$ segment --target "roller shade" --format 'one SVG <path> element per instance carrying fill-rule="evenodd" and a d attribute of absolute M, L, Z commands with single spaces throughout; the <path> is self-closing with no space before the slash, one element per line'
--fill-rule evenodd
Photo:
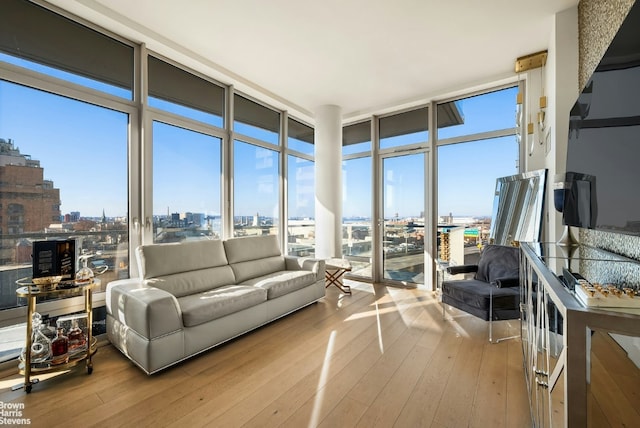
<path fill-rule="evenodd" d="M 274 132 L 279 134 L 280 124 L 280 117 L 279 113 L 236 94 L 234 96 L 234 120 L 249 125 Z"/>
<path fill-rule="evenodd" d="M 0 6 L 0 50 L 10 55 L 52 67 L 129 90 L 133 89 L 134 52 L 133 48 L 44 8 L 24 0 L 2 0 Z"/>
<path fill-rule="evenodd" d="M 314 144 L 314 129 L 295 120 L 289 118 L 288 123 L 288 137 L 301 141 L 308 142 L 306 143 Z"/>
<path fill-rule="evenodd" d="M 343 146 L 362 143 L 371 141 L 371 123 L 372 122 L 368 121 L 343 127 Z"/>
<path fill-rule="evenodd" d="M 428 107 L 424 107 L 380 119 L 380 137 L 381 139 L 420 132 L 428 131 L 428 124 L 429 116 Z M 446 102 L 448 103 L 439 104 L 437 108 L 437 118 L 438 128 L 443 128 L 454 125 L 459 125 L 464 123 L 464 119 L 455 102 Z"/>
<path fill-rule="evenodd" d="M 155 57 L 149 55 L 148 60 L 148 88 L 150 96 L 223 117 L 224 103 L 224 88 L 181 69 Z"/>

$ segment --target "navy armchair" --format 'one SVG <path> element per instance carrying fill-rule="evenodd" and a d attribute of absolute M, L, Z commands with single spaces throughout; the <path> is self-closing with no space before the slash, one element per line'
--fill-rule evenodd
<path fill-rule="evenodd" d="M 475 273 L 473 278 L 453 280 L 443 280 L 442 287 L 443 319 L 445 315 L 445 304 L 449 305 L 483 319 L 489 322 L 489 341 L 494 343 L 492 332 L 492 322 L 498 320 L 520 319 L 520 280 L 519 276 L 520 254 L 519 248 L 515 247 L 496 245 L 488 245 L 483 250 L 477 265 L 463 265 L 447 267 L 447 273 L 453 275 L 467 273 Z M 498 342 L 508 338 L 501 338 L 494 342 Z"/>

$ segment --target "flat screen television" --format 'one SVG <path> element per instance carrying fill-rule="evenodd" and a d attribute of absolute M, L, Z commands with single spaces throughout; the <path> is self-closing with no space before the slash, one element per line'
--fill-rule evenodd
<path fill-rule="evenodd" d="M 563 224 L 629 234 L 640 235 L 640 4 L 636 3 L 631 9 L 595 71 L 570 112 L 570 116 L 563 213 Z"/>

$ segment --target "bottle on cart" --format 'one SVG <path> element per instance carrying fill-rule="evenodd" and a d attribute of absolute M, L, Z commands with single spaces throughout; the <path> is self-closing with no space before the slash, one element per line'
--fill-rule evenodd
<path fill-rule="evenodd" d="M 42 323 L 42 319 L 39 313 L 35 312 L 32 317 L 32 326 L 33 330 L 31 346 L 31 363 L 34 364 L 45 362 L 51 355 L 51 340 L 47 338 L 43 331 L 44 324 Z"/>
<path fill-rule="evenodd" d="M 57 333 L 57 337 L 52 341 L 51 346 L 52 357 L 51 364 L 62 364 L 68 362 L 68 338 L 64 334 L 64 328 L 58 328 Z"/>
<path fill-rule="evenodd" d="M 68 351 L 71 353 L 76 353 L 86 349 L 87 342 L 86 337 L 81 329 L 78 325 L 78 321 L 74 318 L 72 326 L 67 334 L 68 338 Z"/>

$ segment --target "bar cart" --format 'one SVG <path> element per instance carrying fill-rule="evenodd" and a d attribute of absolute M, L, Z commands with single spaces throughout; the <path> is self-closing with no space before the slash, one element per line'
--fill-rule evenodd
<path fill-rule="evenodd" d="M 33 375 L 56 372 L 70 369 L 85 361 L 88 374 L 93 372 L 92 356 L 97 352 L 97 340 L 92 334 L 92 298 L 93 290 L 100 287 L 100 280 L 94 279 L 84 285 L 76 285 L 52 287 L 45 287 L 32 283 L 30 278 L 16 281 L 20 287 L 15 291 L 18 297 L 26 298 L 28 306 L 27 315 L 26 342 L 24 356 L 19 359 L 19 373 L 24 375 L 24 385 L 16 385 L 13 389 L 24 387 L 26 393 L 30 393 L 33 384 L 39 381 Z M 84 311 L 87 320 L 86 333 L 86 350 L 70 356 L 67 362 L 56 364 L 51 361 L 32 362 L 33 315 L 36 310 L 37 298 L 41 297 L 52 298 L 64 298 L 77 296 L 84 295 Z"/>

